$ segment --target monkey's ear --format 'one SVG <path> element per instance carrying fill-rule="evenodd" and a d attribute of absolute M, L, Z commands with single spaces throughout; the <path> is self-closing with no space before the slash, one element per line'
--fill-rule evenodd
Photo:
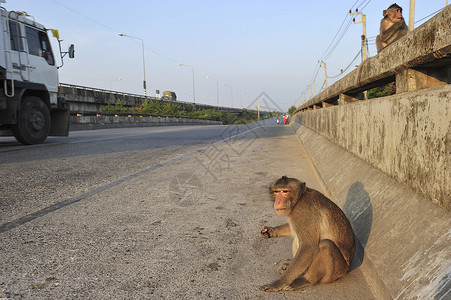
<path fill-rule="evenodd" d="M 383 10 L 383 16 L 384 18 L 387 14 L 387 10 Z"/>
<path fill-rule="evenodd" d="M 304 182 L 300 181 L 299 186 L 299 197 L 301 197 L 305 192 L 307 188 L 306 186 L 306 182 Z"/>

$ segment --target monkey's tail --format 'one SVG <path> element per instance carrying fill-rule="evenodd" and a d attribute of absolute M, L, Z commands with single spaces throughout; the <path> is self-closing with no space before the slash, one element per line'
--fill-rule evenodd
<path fill-rule="evenodd" d="M 367 58 L 363 61 L 362 61 L 357 70 L 357 73 L 356 80 L 355 84 L 358 85 L 360 84 L 361 74 L 363 66 L 371 59 L 374 57 L 369 57 L 371 58 Z"/>

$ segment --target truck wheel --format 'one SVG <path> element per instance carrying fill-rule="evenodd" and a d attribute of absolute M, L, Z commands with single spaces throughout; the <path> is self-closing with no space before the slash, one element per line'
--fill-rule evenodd
<path fill-rule="evenodd" d="M 28 96 L 23 100 L 18 114 L 17 123 L 13 127 L 13 131 L 14 135 L 19 142 L 26 145 L 42 143 L 47 137 L 50 132 L 50 113 L 48 108 L 40 98 L 32 96 Z"/>

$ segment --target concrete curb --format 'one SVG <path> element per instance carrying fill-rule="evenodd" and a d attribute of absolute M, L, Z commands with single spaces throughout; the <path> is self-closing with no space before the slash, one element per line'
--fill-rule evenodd
<path fill-rule="evenodd" d="M 444 299 L 451 288 L 450 274 L 451 270 L 451 219 L 449 213 L 367 163 L 313 131 L 295 122 L 292 126 L 311 157 L 333 199 L 344 211 L 351 222 L 360 245 L 357 250 L 353 267 L 361 267 L 377 299 Z"/>

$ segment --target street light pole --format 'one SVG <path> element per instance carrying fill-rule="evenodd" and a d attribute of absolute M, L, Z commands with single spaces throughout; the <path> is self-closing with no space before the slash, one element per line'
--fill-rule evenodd
<path fill-rule="evenodd" d="M 229 86 L 231 89 L 231 107 L 233 107 L 233 86 L 223 83 L 222 86 Z"/>
<path fill-rule="evenodd" d="M 243 91 L 242 91 L 238 89 L 234 89 L 234 90 L 239 92 L 240 94 L 240 107 L 242 110 L 242 97 Z"/>
<path fill-rule="evenodd" d="M 144 95 L 146 99 L 147 97 L 146 81 L 145 68 L 145 62 L 144 47 L 144 43 L 143 39 L 136 37 L 128 35 L 122 33 L 118 33 L 119 36 L 127 37 L 140 40 L 142 44 L 142 48 L 143 66 L 143 81 Z"/>
<path fill-rule="evenodd" d="M 206 78 L 211 79 L 215 79 L 217 84 L 217 106 L 219 106 L 219 80 L 217 78 L 209 77 L 211 76 L 206 76 Z"/>
<path fill-rule="evenodd" d="M 193 102 L 195 106 L 195 86 L 194 71 L 194 67 L 192 66 L 179 63 L 178 66 L 184 66 L 192 68 L 192 74 L 193 90 Z"/>

